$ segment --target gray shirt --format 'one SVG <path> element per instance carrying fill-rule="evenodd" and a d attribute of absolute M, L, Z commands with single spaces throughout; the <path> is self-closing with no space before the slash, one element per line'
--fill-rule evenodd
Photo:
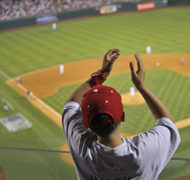
<path fill-rule="evenodd" d="M 77 175 L 79 180 L 151 180 L 156 180 L 161 172 L 164 168 L 175 152 L 180 142 L 180 136 L 178 131 L 175 125 L 172 121 L 167 118 L 161 118 L 156 121 L 156 125 L 148 131 L 133 137 L 129 138 L 122 138 L 123 142 L 124 143 L 114 148 L 109 148 L 97 141 L 96 135 L 91 131 L 84 126 L 82 122 L 81 117 L 80 105 L 75 102 L 69 102 L 64 106 L 63 113 L 63 128 L 68 145 L 73 159 L 76 167 Z"/>

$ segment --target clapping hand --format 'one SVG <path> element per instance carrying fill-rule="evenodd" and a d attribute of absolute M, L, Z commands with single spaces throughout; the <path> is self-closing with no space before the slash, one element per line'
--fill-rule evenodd
<path fill-rule="evenodd" d="M 112 49 L 108 51 L 105 55 L 103 60 L 102 69 L 101 69 L 105 77 L 106 78 L 110 73 L 113 67 L 113 65 L 116 60 L 116 58 L 117 60 L 120 54 L 120 50 L 118 49 Z"/>

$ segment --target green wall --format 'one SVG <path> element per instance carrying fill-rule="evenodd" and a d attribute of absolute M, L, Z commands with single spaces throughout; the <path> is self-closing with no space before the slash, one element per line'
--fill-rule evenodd
<path fill-rule="evenodd" d="M 168 0 L 168 4 L 171 5 L 190 5 L 190 0 Z"/>

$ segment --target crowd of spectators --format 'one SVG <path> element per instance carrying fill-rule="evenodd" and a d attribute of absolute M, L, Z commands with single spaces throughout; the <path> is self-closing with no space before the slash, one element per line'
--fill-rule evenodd
<path fill-rule="evenodd" d="M 65 2 L 63 6 L 63 9 L 66 10 L 84 9 L 87 8 L 99 7 L 99 6 L 113 3 L 124 2 L 137 2 L 140 0 L 65 0 Z"/>
<path fill-rule="evenodd" d="M 87 8 L 97 7 L 103 4 L 107 4 L 119 2 L 131 2 L 131 1 L 135 2 L 140 0 L 0 0 L 0 20 L 6 20 L 31 16 L 41 15 L 42 14 L 55 13 L 64 11 L 68 11 Z"/>
<path fill-rule="evenodd" d="M 61 11 L 62 3 L 60 0 L 1 0 L 0 3 L 0 19 L 3 20 L 7 20 L 12 19 L 29 16 L 33 16 L 41 14 L 49 13 L 53 13 Z"/>

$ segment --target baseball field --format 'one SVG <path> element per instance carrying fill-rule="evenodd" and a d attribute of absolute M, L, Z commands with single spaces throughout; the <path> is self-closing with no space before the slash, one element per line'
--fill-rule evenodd
<path fill-rule="evenodd" d="M 74 180 L 76 177 L 74 168 L 65 140 L 61 125 L 61 114 L 64 102 L 79 85 L 89 78 L 90 74 L 101 67 L 102 58 L 109 48 L 117 48 L 121 50 L 121 55 L 115 65 L 112 73 L 105 83 L 115 88 L 122 94 L 124 106 L 126 114 L 126 120 L 122 127 L 123 137 L 132 136 L 150 129 L 155 123 L 147 106 L 137 91 L 134 98 L 129 97 L 129 90 L 133 85 L 130 77 L 129 66 L 129 61 L 134 60 L 133 54 L 139 52 L 144 62 L 146 69 L 146 84 L 164 103 L 173 115 L 176 125 L 180 132 L 182 141 L 174 157 L 159 177 L 160 180 L 170 180 L 190 174 L 190 140 L 189 136 L 190 130 L 190 96 L 189 92 L 190 88 L 190 8 L 165 8 L 159 10 L 137 13 L 126 13 L 59 22 L 56 31 L 53 31 L 51 25 L 38 26 L 11 31 L 4 32 L 0 32 L 0 108 L 0 123 L 4 118 L 20 114 L 33 126 L 21 128 L 15 131 L 8 130 L 2 122 L 0 125 L 0 164 L 5 170 L 11 179 L 17 180 L 26 179 L 48 179 L 46 180 L 57 179 Z M 64 64 L 64 74 L 59 74 L 59 65 Z M 150 45 L 152 50 L 151 54 L 146 54 L 146 47 Z M 4 111 L 3 104 L 6 101 L 10 110 Z M 33 92 L 30 101 L 27 96 L 28 91 Z M 17 83 L 17 77 L 22 79 Z"/>

